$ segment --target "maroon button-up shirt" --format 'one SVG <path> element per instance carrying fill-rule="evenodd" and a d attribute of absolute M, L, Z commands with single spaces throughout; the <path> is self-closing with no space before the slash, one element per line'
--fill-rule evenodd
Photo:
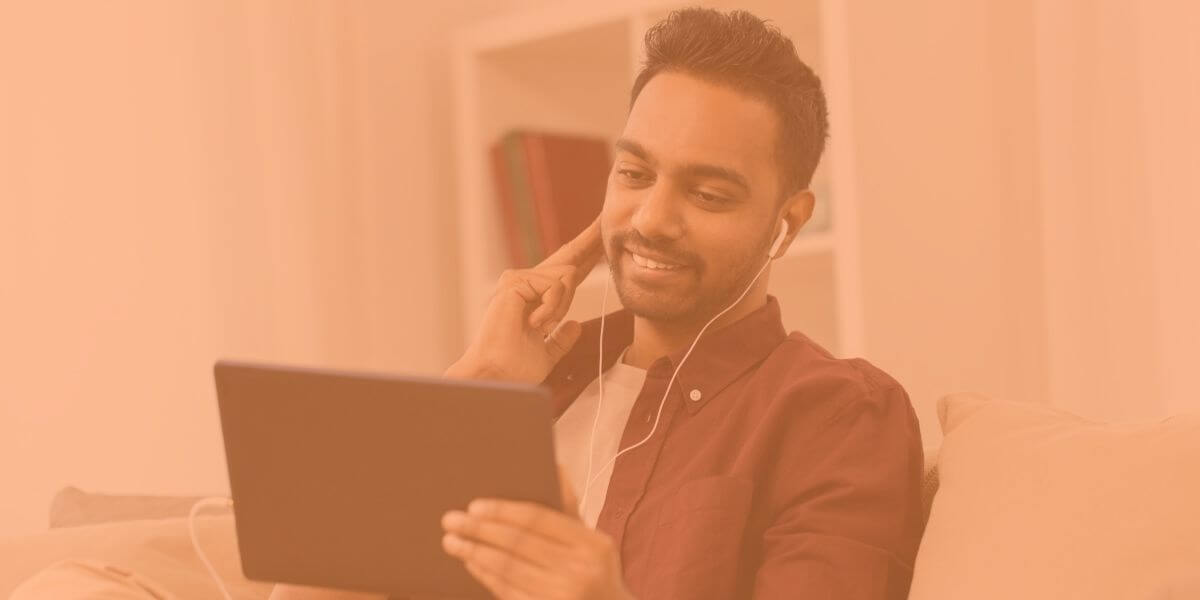
<path fill-rule="evenodd" d="M 610 535 L 620 550 L 626 586 L 640 599 L 773 599 L 900 600 L 906 597 L 922 528 L 920 484 L 923 458 L 918 422 L 904 389 L 892 378 L 863 359 L 837 359 L 801 333 L 785 333 L 776 299 L 769 296 L 766 305 L 731 325 L 705 333 L 677 376 L 652 439 L 617 458 L 596 528 Z M 557 417 L 597 376 L 599 320 L 585 322 L 580 340 L 543 383 L 551 388 Z M 653 362 L 626 424 L 620 446 L 622 450 L 645 438 L 682 351 Z M 633 315 L 621 310 L 608 316 L 604 341 L 606 369 L 633 339 Z"/>

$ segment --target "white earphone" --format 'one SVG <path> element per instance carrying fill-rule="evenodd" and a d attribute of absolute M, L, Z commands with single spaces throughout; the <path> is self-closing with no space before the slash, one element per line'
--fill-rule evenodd
<path fill-rule="evenodd" d="M 602 300 L 599 339 L 599 366 L 597 407 L 589 440 L 588 470 L 585 479 L 585 487 L 576 510 L 582 519 L 585 515 L 584 510 L 592 484 L 620 455 L 641 445 L 652 437 L 657 428 L 662 411 L 676 377 L 702 335 L 712 323 L 737 305 L 753 287 L 766 268 L 780 250 L 788 232 L 788 223 L 784 219 L 781 223 L 781 230 L 775 239 L 768 253 L 768 258 L 747 287 L 735 301 L 708 321 L 695 338 L 693 342 L 676 367 L 664 391 L 651 431 L 640 441 L 619 451 L 593 476 L 592 471 L 592 459 L 594 452 L 594 439 L 603 401 L 603 384 L 604 370 L 603 347 L 607 297 L 612 282 L 611 278 L 607 281 Z"/>
<path fill-rule="evenodd" d="M 786 220 L 781 221 L 781 231 L 773 243 L 771 248 L 768 253 L 770 258 L 778 258 L 777 254 L 782 246 L 788 232 L 788 224 Z"/>

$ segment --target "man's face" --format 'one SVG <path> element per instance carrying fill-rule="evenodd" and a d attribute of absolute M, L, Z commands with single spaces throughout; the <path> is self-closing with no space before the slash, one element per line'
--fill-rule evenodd
<path fill-rule="evenodd" d="M 681 73 L 661 73 L 650 80 L 635 102 L 619 140 L 601 219 L 605 250 L 622 304 L 636 315 L 653 320 L 675 322 L 706 320 L 736 300 L 767 259 L 768 249 L 778 229 L 779 172 L 773 155 L 778 117 L 766 103 Z"/>

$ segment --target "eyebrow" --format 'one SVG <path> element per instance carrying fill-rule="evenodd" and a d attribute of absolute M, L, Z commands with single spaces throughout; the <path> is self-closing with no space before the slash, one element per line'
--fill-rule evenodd
<path fill-rule="evenodd" d="M 685 163 L 679 168 L 679 172 L 685 176 L 695 178 L 709 177 L 724 180 L 740 187 L 745 193 L 749 194 L 751 190 L 748 180 L 738 170 L 718 165 L 702 163 Z M 657 162 L 646 148 L 634 140 L 622 137 L 617 140 L 614 145 L 615 149 L 626 151 L 652 164 Z"/>

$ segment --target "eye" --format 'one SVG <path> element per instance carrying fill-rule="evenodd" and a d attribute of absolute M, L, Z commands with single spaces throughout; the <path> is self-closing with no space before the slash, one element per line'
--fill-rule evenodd
<path fill-rule="evenodd" d="M 639 171 L 628 169 L 618 169 L 617 173 L 635 182 L 641 183 L 647 181 L 647 179 L 638 178 L 645 175 Z"/>
<path fill-rule="evenodd" d="M 725 198 L 701 192 L 696 192 L 696 195 L 706 202 L 706 203 L 718 205 L 725 204 L 729 202 L 729 200 Z"/>

